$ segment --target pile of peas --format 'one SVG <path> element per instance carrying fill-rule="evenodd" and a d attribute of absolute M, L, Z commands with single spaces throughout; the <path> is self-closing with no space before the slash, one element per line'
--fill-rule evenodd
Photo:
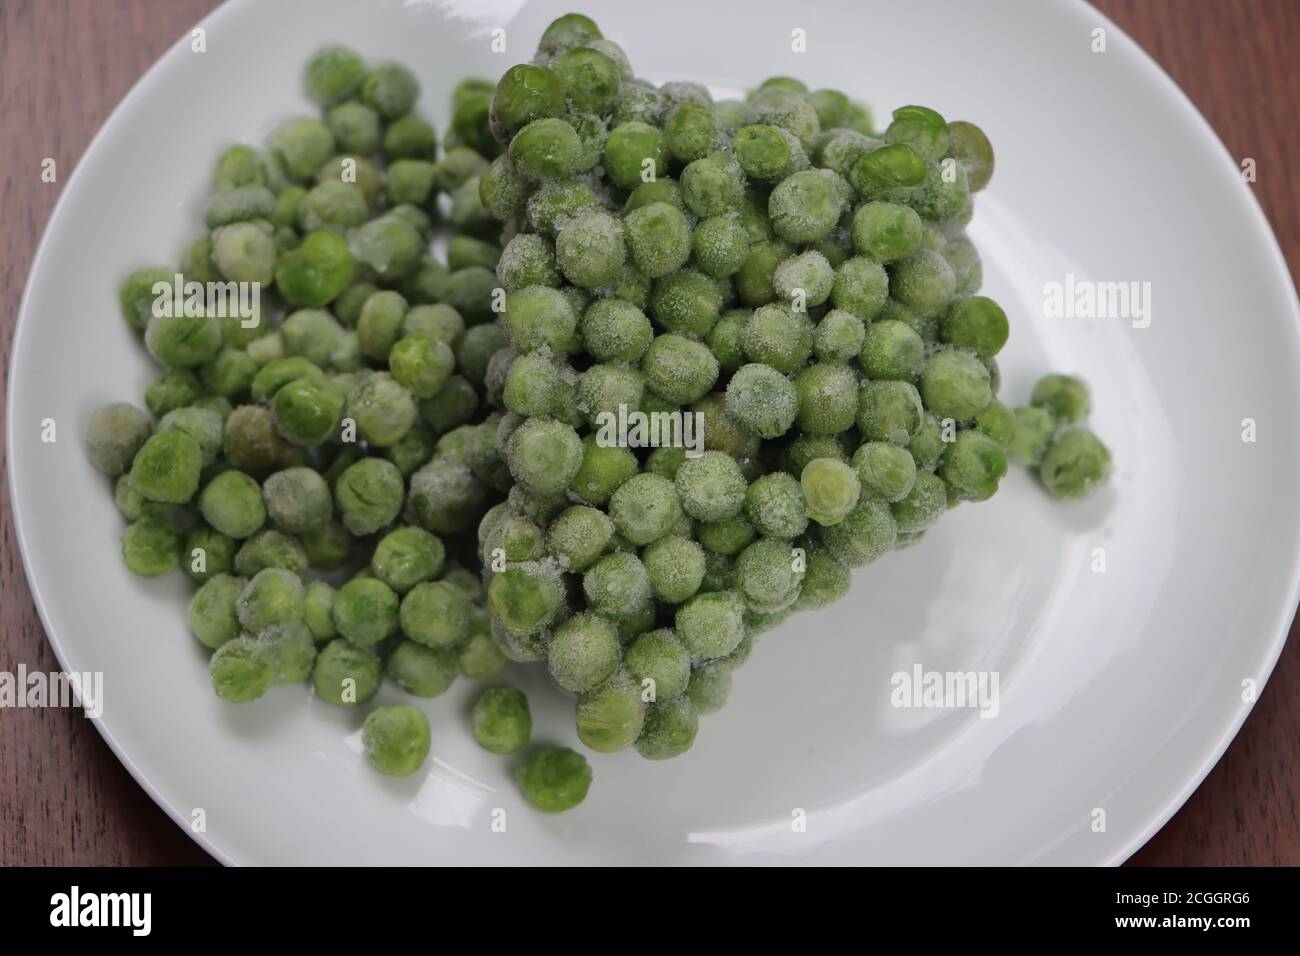
<path fill-rule="evenodd" d="M 385 677 L 418 698 L 441 695 L 458 676 L 492 681 L 513 661 L 543 661 L 558 688 L 576 700 L 577 736 L 588 749 L 670 759 L 692 747 L 700 715 L 718 711 L 756 636 L 799 608 L 821 607 L 848 592 L 851 569 L 918 540 L 949 507 L 990 498 L 1012 459 L 1034 468 L 1053 495 L 1079 498 L 1106 479 L 1110 455 L 1086 426 L 1088 391 L 1076 378 L 1048 375 L 1014 412 L 998 400 L 997 356 L 1010 331 L 1004 310 L 978 293 L 982 266 L 964 229 L 995 162 L 980 128 L 908 105 L 878 132 L 867 109 L 842 93 L 775 76 L 741 101 L 715 101 L 698 83 L 651 84 L 635 77 L 624 53 L 585 16 L 568 14 L 545 29 L 534 61 L 509 68 L 497 83 L 468 78 L 453 89 L 451 128 L 441 137 L 414 109 L 420 87 L 409 69 L 330 46 L 308 61 L 304 87 L 322 113 L 281 123 L 263 148 L 234 145 L 217 162 L 205 227 L 178 264 L 135 271 L 120 288 L 121 311 L 163 370 L 144 392 L 147 411 L 116 403 L 94 414 L 87 433 L 91 462 L 114 479 L 127 567 L 145 576 L 182 569 L 199 585 L 188 610 L 192 633 L 211 653 L 212 687 L 226 701 L 254 700 L 275 685 L 308 681 L 332 705 L 365 708 Z M 261 321 L 153 314 L 153 286 L 180 272 L 187 281 L 260 283 Z M 626 410 L 701 414 L 705 450 L 608 448 L 596 438 L 599 414 Z M 429 753 L 429 723 L 418 707 L 374 707 L 363 722 L 365 754 L 382 773 L 414 773 Z M 566 747 L 531 750 L 517 772 L 526 799 L 545 812 L 581 803 L 592 780 L 587 759 Z M 487 751 L 518 755 L 531 742 L 529 703 L 516 689 L 486 689 L 473 709 L 473 734 Z M 434 232 L 451 234 L 444 263 L 429 253 Z"/>

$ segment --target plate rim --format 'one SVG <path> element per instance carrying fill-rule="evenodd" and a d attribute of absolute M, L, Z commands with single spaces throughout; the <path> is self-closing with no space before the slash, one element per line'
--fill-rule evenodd
<path fill-rule="evenodd" d="M 70 671 L 66 652 L 50 623 L 43 594 L 32 570 L 25 520 L 19 507 L 20 488 L 15 461 L 15 394 L 14 361 L 24 340 L 34 281 L 41 269 L 53 233 L 78 182 L 81 168 L 91 162 L 118 118 L 144 90 L 160 82 L 168 63 L 183 51 L 189 37 L 188 31 L 167 48 L 129 88 L 91 137 L 54 204 L 31 261 L 16 316 L 7 365 L 5 430 L 6 474 L 10 489 L 10 508 L 24 575 L 45 636 L 64 672 Z M 1203 757 L 1180 776 L 1182 782 L 1131 840 L 1095 865 L 1118 866 L 1140 849 L 1180 810 L 1222 758 L 1258 702 L 1286 644 L 1300 604 L 1300 550 L 1296 550 L 1291 562 L 1289 602 L 1279 608 L 1273 641 L 1265 649 L 1265 664 L 1256 699 L 1238 710 L 1208 744 Z M 1057 4 L 1063 14 L 1081 21 L 1085 16 L 1108 31 L 1138 64 L 1154 94 L 1177 114 L 1178 122 L 1195 130 L 1198 138 L 1235 166 L 1236 161 L 1211 123 L 1159 63 L 1109 17 L 1086 0 L 1069 0 Z M 186 818 L 141 771 L 101 717 L 90 721 L 134 781 L 197 844 L 223 866 L 242 865 L 205 832 L 194 831 Z M 1291 288 L 1292 349 L 1300 343 L 1300 299 L 1276 234 L 1252 188 L 1246 191 L 1253 228 L 1265 234 L 1271 259 L 1269 271 Z M 225 0 L 191 27 L 209 29 L 252 0 Z M 1300 400 L 1300 383 L 1292 383 L 1296 398 Z"/>

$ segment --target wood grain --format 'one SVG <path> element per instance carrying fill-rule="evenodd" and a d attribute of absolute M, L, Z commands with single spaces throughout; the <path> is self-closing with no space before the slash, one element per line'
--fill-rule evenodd
<path fill-rule="evenodd" d="M 34 252 L 61 185 L 39 183 L 41 159 L 55 157 L 64 184 L 92 136 L 127 90 L 166 48 L 216 5 L 215 0 L 0 0 L 0 141 L 6 148 L 0 199 L 0 352 L 7 362 L 18 304 Z M 1292 158 L 1300 152 L 1300 71 L 1294 46 L 1300 33 L 1300 4 L 1292 0 L 1098 0 L 1097 5 L 1154 56 L 1203 112 L 1234 156 L 1257 160 L 1256 193 L 1275 230 L 1294 276 L 1300 272 L 1300 203 Z M 88 721 L 70 710 L 0 710 L 0 865 L 187 865 L 213 862 L 135 784 Z M 1132 861 L 1135 865 L 1300 865 L 1300 642 L 1293 638 L 1241 734 L 1190 801 Z M 13 528 L 5 471 L 0 468 L 0 671 L 57 669 L 25 582 Z M 599 18 L 600 3 L 578 4 Z"/>

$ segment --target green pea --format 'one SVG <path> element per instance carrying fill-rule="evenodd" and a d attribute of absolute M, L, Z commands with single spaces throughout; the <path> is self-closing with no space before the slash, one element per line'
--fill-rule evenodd
<path fill-rule="evenodd" d="M 1049 442 L 1042 456 L 1039 468 L 1039 476 L 1044 486 L 1055 497 L 1066 499 L 1078 499 L 1090 495 L 1108 479 L 1111 468 L 1111 454 L 1092 431 L 1081 427 L 1071 427 L 1061 432 Z"/>
<path fill-rule="evenodd" d="M 1042 378 L 1035 384 L 1030 400 L 1030 405 L 1046 410 L 1058 424 L 1076 424 L 1084 420 L 1089 413 L 1091 404 L 1087 386 L 1081 379 L 1073 376 L 1057 374 L 1050 374 Z"/>
<path fill-rule="evenodd" d="M 337 706 L 355 707 L 368 702 L 378 691 L 381 679 L 382 665 L 379 656 L 371 651 L 340 638 L 328 642 L 318 655 L 312 676 L 313 686 L 318 697 Z"/>
<path fill-rule="evenodd" d="M 648 759 L 658 760 L 669 759 L 685 752 L 692 746 L 698 729 L 698 713 L 688 697 L 652 703 L 647 710 L 642 732 L 635 743 L 638 753 Z"/>
<path fill-rule="evenodd" d="M 579 739 L 590 749 L 603 753 L 612 753 L 632 745 L 639 736 L 643 728 L 646 706 L 639 687 L 620 673 L 599 688 L 581 699 L 578 706 L 577 729 Z"/>
<path fill-rule="evenodd" d="M 409 705 L 387 705 L 375 709 L 365 720 L 362 731 L 362 745 L 368 761 L 379 772 L 394 776 L 408 776 L 416 772 L 424 763 L 430 747 L 430 732 L 427 718 L 422 711 Z"/>
<path fill-rule="evenodd" d="M 584 757 L 569 748 L 549 747 L 538 749 L 531 754 L 517 773 L 523 795 L 533 807 L 544 812 L 562 812 L 572 809 L 584 800 L 590 788 L 592 777 L 590 765 Z"/>
<path fill-rule="evenodd" d="M 516 753 L 527 745 L 531 736 L 532 720 L 526 696 L 517 689 L 503 688 L 489 688 L 478 697 L 473 709 L 472 720 L 475 739 L 485 749 L 493 753 L 508 755 Z"/>
<path fill-rule="evenodd" d="M 224 700 L 231 702 L 242 702 L 260 697 L 270 688 L 275 676 L 275 668 L 265 646 L 251 637 L 243 636 L 226 642 L 216 649 L 209 662 L 210 677 L 215 693 Z"/>
<path fill-rule="evenodd" d="M 122 535 L 122 550 L 124 563 L 132 572 L 144 576 L 160 576 L 177 569 L 180 565 L 184 539 L 183 533 L 161 518 L 147 515 L 130 524 Z"/>

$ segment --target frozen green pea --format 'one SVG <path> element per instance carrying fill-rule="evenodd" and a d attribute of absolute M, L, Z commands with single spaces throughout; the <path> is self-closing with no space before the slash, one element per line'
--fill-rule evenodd
<path fill-rule="evenodd" d="M 325 642 L 337 636 L 337 629 L 333 623 L 332 611 L 336 589 L 324 581 L 317 580 L 306 583 L 304 590 L 303 613 L 303 622 L 308 628 L 315 642 Z"/>
<path fill-rule="evenodd" d="M 704 521 L 720 521 L 739 514 L 744 504 L 747 483 L 739 467 L 731 456 L 719 451 L 707 451 L 699 457 L 686 459 L 676 473 L 674 483 L 683 508 L 691 517 Z"/>
<path fill-rule="evenodd" d="M 936 316 L 942 313 L 955 294 L 956 288 L 956 277 L 948 263 L 939 253 L 926 249 L 922 249 L 913 255 L 894 264 L 891 268 L 888 292 L 893 298 L 922 316 Z"/>
<path fill-rule="evenodd" d="M 739 208 L 744 199 L 745 177 L 742 168 L 733 156 L 727 153 L 717 152 L 688 163 L 682 171 L 680 178 L 680 185 L 683 201 L 689 210 L 697 216 L 703 218 L 718 216 Z"/>
<path fill-rule="evenodd" d="M 160 284 L 170 287 L 174 282 L 174 269 L 170 267 L 150 267 L 130 273 L 120 286 L 118 296 L 121 311 L 130 325 L 138 330 L 144 330 L 153 314 L 153 306 L 157 296 L 153 288 Z"/>
<path fill-rule="evenodd" d="M 536 285 L 555 287 L 560 284 L 560 275 L 557 267 L 554 243 L 544 237 L 533 233 L 521 232 L 513 237 L 502 251 L 496 266 L 498 278 L 507 290 Z"/>
<path fill-rule="evenodd" d="M 378 691 L 381 680 L 382 664 L 379 656 L 369 650 L 340 638 L 329 642 L 318 654 L 312 676 L 313 685 L 318 698 L 339 706 L 358 706 L 371 700 Z"/>
<path fill-rule="evenodd" d="M 515 170 L 530 180 L 537 181 L 563 179 L 579 171 L 582 147 L 575 129 L 563 120 L 554 118 L 543 118 L 529 122 L 511 139 L 508 151 L 510 161 Z"/>
<path fill-rule="evenodd" d="M 1048 412 L 1058 424 L 1076 424 L 1087 418 L 1091 405 L 1090 398 L 1086 383 L 1074 376 L 1059 374 L 1050 374 L 1039 379 L 1031 394 L 1030 405 L 1041 408 Z"/>
<path fill-rule="evenodd" d="M 863 443 L 854 453 L 851 463 L 861 483 L 864 492 L 890 502 L 899 501 L 910 492 L 916 477 L 916 463 L 908 450 L 896 444 L 880 441 Z"/>
<path fill-rule="evenodd" d="M 181 555 L 184 544 L 184 534 L 160 517 L 145 515 L 129 525 L 122 536 L 122 550 L 124 562 L 131 571 L 142 576 L 160 576 L 177 569 L 181 562 Z"/>
<path fill-rule="evenodd" d="M 503 687 L 488 689 L 481 694 L 475 703 L 472 714 L 474 736 L 480 746 L 493 753 L 508 755 L 516 753 L 529 743 L 532 729 L 532 720 L 526 696 L 514 688 Z"/>
<path fill-rule="evenodd" d="M 241 578 L 225 574 L 217 574 L 196 591 L 190 602 L 188 610 L 188 620 L 191 632 L 198 641 L 206 647 L 214 650 L 239 636 L 242 630 L 237 611 L 237 601 L 247 582 Z"/>
<path fill-rule="evenodd" d="M 332 609 L 333 622 L 340 635 L 358 646 L 369 646 L 377 643 L 395 632 L 398 626 L 399 598 L 393 590 L 377 578 L 361 578 L 349 581 L 337 591 Z"/>
<path fill-rule="evenodd" d="M 308 562 L 306 553 L 297 539 L 272 529 L 268 529 L 259 532 L 245 540 L 235 557 L 234 568 L 241 576 L 250 577 L 267 568 L 280 568 L 288 570 L 300 576 L 306 573 Z"/>
<path fill-rule="evenodd" d="M 320 529 L 330 522 L 333 512 L 331 492 L 325 481 L 317 471 L 306 467 L 294 467 L 277 472 L 268 477 L 261 488 L 267 514 L 280 529 L 291 534 L 304 535 Z"/>
<path fill-rule="evenodd" d="M 602 557 L 586 571 L 583 577 L 583 591 L 590 609 L 617 621 L 651 606 L 652 596 L 648 572 L 639 558 L 631 552 L 619 552 Z"/>
<path fill-rule="evenodd" d="M 1109 451 L 1093 432 L 1083 427 L 1072 427 L 1060 432 L 1047 444 L 1039 465 L 1039 477 L 1043 484 L 1054 497 L 1065 499 L 1078 499 L 1090 495 L 1110 478 L 1111 456 Z"/>
<path fill-rule="evenodd" d="M 261 488 L 255 480 L 243 472 L 231 469 L 218 474 L 205 486 L 198 499 L 198 504 L 205 521 L 219 532 L 234 539 L 244 539 L 256 532 L 265 522 L 267 515 Z"/>
<path fill-rule="evenodd" d="M 757 308 L 749 318 L 742 336 L 742 344 L 747 358 L 752 362 L 768 366 L 784 374 L 792 373 L 804 364 L 811 353 L 813 327 L 806 314 L 797 312 L 786 306 L 773 303 Z"/>
<path fill-rule="evenodd" d="M 800 481 L 783 471 L 763 475 L 750 484 L 746 494 L 745 512 L 749 525 L 747 535 L 738 537 L 727 553 L 736 554 L 749 544 L 755 531 L 769 539 L 790 540 L 803 533 L 808 524 L 808 508 Z"/>
<path fill-rule="evenodd" d="M 666 171 L 668 154 L 660 131 L 643 122 L 633 121 L 620 124 L 611 131 L 605 145 L 603 164 L 607 175 L 614 184 L 625 189 L 635 188 L 641 182 L 661 177 Z"/>
<path fill-rule="evenodd" d="M 847 431 L 854 423 L 858 390 L 857 376 L 847 366 L 835 363 L 815 363 L 800 370 L 794 380 L 799 406 L 796 422 L 805 434 L 812 435 L 832 435 Z"/>
<path fill-rule="evenodd" d="M 435 455 L 431 461 L 413 474 L 410 481 L 410 503 L 418 523 L 426 529 L 440 535 L 459 533 L 472 527 L 477 520 L 487 489 L 475 476 L 469 466 L 446 456 Z"/>
<path fill-rule="evenodd" d="M 305 377 L 290 382 L 277 390 L 272 403 L 275 430 L 285 439 L 296 445 L 319 446 L 333 437 L 341 420 L 345 401 L 341 390 L 322 377 Z"/>
<path fill-rule="evenodd" d="M 236 602 L 236 610 L 240 624 L 247 631 L 253 634 L 259 634 L 273 627 L 301 621 L 304 610 L 304 597 L 302 581 L 296 573 L 282 568 L 264 568 L 256 573 L 240 593 Z"/>
<path fill-rule="evenodd" d="M 890 506 L 898 533 L 914 533 L 923 531 L 932 525 L 948 507 L 946 486 L 941 479 L 927 471 L 918 471 L 912 490 L 902 499 Z"/>
<path fill-rule="evenodd" d="M 141 445 L 133 460 L 130 472 L 131 485 L 137 492 L 149 500 L 177 504 L 188 502 L 198 488 L 202 462 L 202 448 L 191 436 L 179 430 L 152 435 Z"/>
<path fill-rule="evenodd" d="M 276 467 L 288 457 L 290 446 L 276 430 L 274 417 L 270 409 L 249 405 L 236 407 L 226 421 L 223 437 L 223 449 L 229 464 L 237 468 L 254 471 Z"/>
<path fill-rule="evenodd" d="M 534 634 L 548 626 L 563 606 L 565 597 L 563 584 L 557 571 L 541 562 L 529 562 L 508 567 L 494 576 L 488 587 L 488 606 L 494 618 L 509 629 L 522 634 Z"/>
<path fill-rule="evenodd" d="M 379 772 L 393 776 L 408 776 L 419 770 L 427 757 L 430 746 L 430 731 L 427 718 L 422 711 L 412 706 L 399 704 L 378 707 L 367 716 L 362 729 L 362 746 L 368 762 Z"/>
<path fill-rule="evenodd" d="M 738 516 L 719 522 L 702 522 L 697 529 L 700 544 L 709 552 L 730 555 L 740 554 L 754 537 L 754 525 L 747 519 Z M 798 500 L 798 515 L 803 523 L 807 524 L 807 519 L 803 512 L 803 499 Z M 746 509 L 748 509 L 749 494 L 746 494 Z M 764 479 L 760 478 L 754 481 L 756 485 Z M 793 486 L 798 490 L 798 482 Z"/>
<path fill-rule="evenodd" d="M 574 572 L 583 571 L 596 561 L 606 548 L 614 532 L 613 523 L 605 513 L 595 508 L 582 505 L 573 505 L 562 512 L 546 527 L 545 542 L 547 553 L 558 561 L 564 570 Z"/>
<path fill-rule="evenodd" d="M 724 706 L 729 695 L 732 677 L 732 669 L 719 662 L 705 662 L 693 667 L 686 695 L 698 714 L 708 714 L 717 712 Z"/>
<path fill-rule="evenodd" d="M 301 543 L 309 562 L 310 567 L 326 571 L 339 570 L 350 558 L 353 538 L 349 531 L 339 523 L 332 522 L 324 527 L 303 536 Z"/>
<path fill-rule="evenodd" d="M 638 753 L 643 757 L 654 760 L 670 759 L 687 751 L 693 745 L 698 729 L 698 714 L 690 699 L 684 697 L 652 703 L 648 708 L 641 734 L 635 743 Z"/>
<path fill-rule="evenodd" d="M 657 599 L 667 604 L 679 604 L 691 597 L 700 589 L 706 571 L 704 551 L 698 543 L 686 537 L 673 535 L 663 538 L 646 547 L 642 555 L 642 560 L 645 565 L 651 589 Z"/>
<path fill-rule="evenodd" d="M 310 676 L 316 657 L 315 643 L 311 632 L 303 622 L 299 621 L 267 628 L 258 635 L 272 668 L 272 683 L 278 685 L 302 682 Z"/>
<path fill-rule="evenodd" d="M 596 689 L 616 672 L 621 662 L 621 648 L 617 629 L 613 623 L 597 614 L 583 612 L 569 618 L 555 628 L 547 648 L 547 667 L 552 678 L 560 688 L 574 694 L 581 694 Z"/>
<path fill-rule="evenodd" d="M 154 315 L 149 321 L 145 335 L 145 344 L 150 354 L 162 365 L 170 367 L 192 367 L 201 365 L 211 359 L 221 347 L 222 341 L 221 327 L 218 320 L 202 315 L 179 315 Z"/>
<path fill-rule="evenodd" d="M 199 398 L 205 393 L 202 385 L 195 374 L 188 369 L 167 369 L 145 388 L 145 405 L 154 416 L 159 417 L 176 408 L 186 406 Z"/>
<path fill-rule="evenodd" d="M 486 627 L 482 630 L 472 630 L 470 636 L 455 649 L 457 665 L 460 673 L 469 679 L 483 680 L 492 679 L 500 675 L 509 663 L 509 659 L 499 650 Z"/>
<path fill-rule="evenodd" d="M 825 362 L 847 362 L 860 355 L 866 336 L 866 327 L 862 319 L 850 312 L 835 308 L 823 316 L 814 329 L 813 338 L 813 351 L 816 357 Z"/>
<path fill-rule="evenodd" d="M 999 444 L 1003 449 L 1008 449 L 1014 439 L 1016 428 L 1015 416 L 1011 409 L 995 398 L 975 417 L 974 422 L 976 428 Z"/>
<path fill-rule="evenodd" d="M 921 221 L 915 210 L 907 206 L 885 202 L 869 202 L 860 207 L 854 216 L 852 227 L 852 239 L 855 251 L 878 262 L 886 263 L 908 258 L 920 249 L 922 234 Z"/>
<path fill-rule="evenodd" d="M 371 560 L 371 568 L 375 575 L 399 594 L 404 594 L 421 582 L 430 581 L 441 573 L 445 562 L 445 547 L 437 536 L 417 527 L 403 527 L 390 532 L 379 541 Z"/>
<path fill-rule="evenodd" d="M 405 482 L 395 465 L 382 459 L 365 458 L 350 466 L 339 475 L 334 485 L 335 503 L 342 522 L 347 529 L 357 535 L 372 534 L 392 522 L 400 512 L 403 502 Z"/>
<path fill-rule="evenodd" d="M 830 295 L 834 280 L 834 271 L 829 261 L 821 252 L 810 250 L 785 260 L 778 265 L 773 274 L 773 289 L 778 299 L 789 304 L 796 312 L 806 312 L 825 303 Z"/>
<path fill-rule="evenodd" d="M 635 305 L 618 299 L 599 299 L 588 307 L 582 318 L 580 329 L 584 344 L 593 357 L 602 362 L 635 362 L 640 359 L 653 340 L 653 332 L 650 321 L 642 310 Z"/>
<path fill-rule="evenodd" d="M 419 335 L 412 335 L 400 340 L 393 345 L 388 361 L 392 375 L 398 384 L 407 388 L 418 398 L 431 398 L 442 389 L 455 366 L 455 358 L 449 343 Z"/>
<path fill-rule="evenodd" d="M 1014 411 L 1014 433 L 1008 449 L 1008 457 L 1018 464 L 1028 467 L 1036 467 L 1040 462 L 1048 444 L 1057 427 L 1057 422 L 1047 409 L 1034 406 L 1019 406 Z"/>
<path fill-rule="evenodd" d="M 851 573 L 848 566 L 822 547 L 809 549 L 806 558 L 806 570 L 799 599 L 796 603 L 795 608 L 819 608 L 834 602 L 846 595 L 851 585 Z"/>
<path fill-rule="evenodd" d="M 233 567 L 233 561 L 238 546 L 234 540 L 206 526 L 200 526 L 189 531 L 185 538 L 182 554 L 183 569 L 192 580 L 199 583 L 205 582 L 217 574 L 229 572 Z"/>
<path fill-rule="evenodd" d="M 621 484 L 610 499 L 609 514 L 617 531 L 634 544 L 645 545 L 657 540 L 672 531 L 682 518 L 682 504 L 673 482 L 657 475 L 642 473 L 631 477 Z"/>
<path fill-rule="evenodd" d="M 676 334 L 666 334 L 655 337 L 642 359 L 641 366 L 648 387 L 662 398 L 674 403 L 689 404 L 704 396 L 717 380 L 720 368 L 717 360 L 705 344 Z"/>
<path fill-rule="evenodd" d="M 419 95 L 419 82 L 409 68 L 397 62 L 386 62 L 374 66 L 365 76 L 360 87 L 360 97 L 364 103 L 374 109 L 385 119 L 392 120 L 409 113 Z"/>
<path fill-rule="evenodd" d="M 905 323 L 895 320 L 877 320 L 867 328 L 859 358 L 862 369 L 870 379 L 915 381 L 920 374 L 925 363 L 925 343 L 919 335 Z"/>
<path fill-rule="evenodd" d="M 536 418 L 525 421 L 511 436 L 508 445 L 507 461 L 515 478 L 531 490 L 546 493 L 562 491 L 570 486 L 582 465 L 583 455 L 582 441 L 572 427 L 554 420 Z"/>
<path fill-rule="evenodd" d="M 231 702 L 242 702 L 262 697 L 272 684 L 275 676 L 275 668 L 270 654 L 262 643 L 249 636 L 243 636 L 226 642 L 216 649 L 209 662 L 210 677 L 215 693 L 224 700 Z"/>
<path fill-rule="evenodd" d="M 722 306 L 722 296 L 716 281 L 698 271 L 686 267 L 660 279 L 654 284 L 649 303 L 658 325 L 666 330 L 699 338 L 705 337 L 719 318 Z"/>
<path fill-rule="evenodd" d="M 769 199 L 769 212 L 775 234 L 788 242 L 799 243 L 814 242 L 826 236 L 835 226 L 844 210 L 845 190 L 837 181 L 840 177 L 828 170 L 810 169 L 794 173 L 782 180 L 773 191 Z"/>
<path fill-rule="evenodd" d="M 856 473 L 850 466 L 835 458 L 817 458 L 809 462 L 804 468 L 800 478 L 800 482 L 809 517 L 823 526 L 838 524 L 850 513 L 857 504 L 861 491 L 861 486 Z"/>
<path fill-rule="evenodd" d="M 921 379 L 921 393 L 927 408 L 940 419 L 950 418 L 956 421 L 969 421 L 987 406 L 993 399 L 988 370 L 976 359 L 964 352 L 953 349 L 941 349 L 927 357 Z"/>
<path fill-rule="evenodd" d="M 905 446 L 920 426 L 924 412 L 920 393 L 911 383 L 899 381 L 869 381 L 863 384 L 858 397 L 857 424 L 862 437 L 869 440 L 890 441 Z"/>
<path fill-rule="evenodd" d="M 721 278 L 733 275 L 741 269 L 749 255 L 750 239 L 744 227 L 737 218 L 723 214 L 704 219 L 695 229 L 692 238 L 692 252 L 696 263 L 703 272 L 714 278 Z"/>
<path fill-rule="evenodd" d="M 633 264 L 648 278 L 657 278 L 668 274 L 683 266 L 691 255 L 693 239 L 691 229 L 681 209 L 666 202 L 655 202 L 630 212 L 623 221 L 628 253 Z"/>
<path fill-rule="evenodd" d="M 966 168 L 970 192 L 980 191 L 988 184 L 994 169 L 995 161 L 993 149 L 987 137 L 979 127 L 971 123 L 963 121 L 955 121 L 947 124 L 949 139 L 948 149 L 950 154 Z"/>
<path fill-rule="evenodd" d="M 327 230 L 320 230 L 309 233 L 297 247 L 281 255 L 276 265 L 275 276 L 276 288 L 289 304 L 302 308 L 321 308 L 333 300 L 351 283 L 354 269 L 354 259 L 347 242 L 340 236 Z"/>
<path fill-rule="evenodd" d="M 583 756 L 568 748 L 558 747 L 539 748 L 531 754 L 517 773 L 523 795 L 533 807 L 544 812 L 563 812 L 571 809 L 586 799 L 592 780 L 592 772 L 589 764 Z"/>
<path fill-rule="evenodd" d="M 725 408 L 728 415 L 748 432 L 763 438 L 775 438 L 787 432 L 798 416 L 800 404 L 798 390 L 795 384 L 771 366 L 759 363 L 752 363 L 742 367 L 732 376 L 725 393 Z"/>
<path fill-rule="evenodd" d="M 961 500 L 983 501 L 995 494 L 1000 479 L 1007 472 L 1007 457 L 1004 449 L 991 438 L 979 431 L 971 429 L 962 429 L 944 451 L 938 473 L 949 486 L 949 493 Z"/>
<path fill-rule="evenodd" d="M 86 441 L 88 456 L 95 467 L 105 474 L 115 477 L 123 474 L 129 469 L 137 453 L 149 438 L 153 429 L 149 417 L 142 411 L 127 403 L 118 403 L 102 407 L 92 415 L 86 428 Z"/>
<path fill-rule="evenodd" d="M 646 706 L 641 696 L 640 688 L 620 673 L 582 699 L 578 705 L 577 728 L 579 739 L 590 749 L 604 753 L 612 753 L 632 745 L 640 734 L 644 723 Z"/>
<path fill-rule="evenodd" d="M 418 231 L 402 218 L 389 214 L 370 221 L 349 232 L 346 250 L 355 261 L 369 267 L 382 279 L 392 281 L 410 275 L 419 267 L 421 257 L 425 250 L 425 241 Z M 329 233 L 313 233 L 304 240 L 304 247 L 315 235 L 333 235 Z"/>
<path fill-rule="evenodd" d="M 565 107 L 565 89 L 560 76 L 546 66 L 531 64 L 519 64 L 508 69 L 497 83 L 491 105 L 492 112 L 497 121 L 507 127 L 519 128 L 534 120 L 561 115 Z"/>
<path fill-rule="evenodd" d="M 697 594 L 679 607 L 675 615 L 675 632 L 678 639 L 694 660 L 704 660 L 722 657 L 731 652 L 744 637 L 743 613 L 744 603 L 734 590 Z M 780 545 L 783 553 L 789 550 Z"/>
<path fill-rule="evenodd" d="M 571 340 L 577 327 L 577 316 L 570 301 L 558 290 L 542 286 L 531 286 L 508 292 L 505 299 L 505 310 L 500 319 L 513 347 L 521 353 L 545 348 L 562 352 Z"/>
<path fill-rule="evenodd" d="M 482 552 L 487 560 L 504 558 L 506 562 L 514 562 L 538 560 L 546 554 L 543 531 L 540 526 L 524 515 L 515 514 L 507 512 L 494 517 L 485 535 L 481 526 Z M 485 516 L 484 525 L 488 525 L 489 519 Z"/>
<path fill-rule="evenodd" d="M 367 377 L 354 388 L 347 398 L 347 416 L 355 422 L 356 435 L 373 447 L 383 448 L 396 443 L 411 429 L 417 416 L 417 410 L 411 392 L 387 373 L 380 372 Z"/>
<path fill-rule="evenodd" d="M 624 660 L 628 675 L 643 691 L 649 691 L 651 700 L 668 700 L 679 696 L 685 692 L 690 674 L 690 654 L 671 629 L 664 628 L 641 635 L 627 647 Z"/>
<path fill-rule="evenodd" d="M 778 611 L 790 606 L 798 596 L 804 571 L 798 567 L 789 542 L 765 538 L 761 538 L 748 546 L 737 558 L 734 570 L 735 590 L 749 609 L 766 613 Z"/>
<path fill-rule="evenodd" d="M 598 364 L 592 366 L 580 375 L 575 396 L 588 423 L 598 429 L 605 422 L 617 422 L 620 417 L 639 410 L 642 403 L 645 386 L 642 376 L 635 370 L 612 364 Z"/>
<path fill-rule="evenodd" d="M 972 296 L 954 302 L 947 310 L 940 324 L 940 335 L 943 341 L 958 347 L 972 351 L 982 358 L 992 357 L 1005 345 L 1009 332 L 1009 325 L 1005 313 L 997 303 L 985 296 Z"/>
<path fill-rule="evenodd" d="M 836 268 L 830 299 L 832 307 L 852 313 L 867 322 L 877 317 L 890 293 L 889 279 L 884 268 L 878 263 L 864 257 L 859 256 L 847 259 Z"/>
<path fill-rule="evenodd" d="M 364 104 L 356 101 L 339 103 L 328 111 L 325 122 L 333 135 L 338 149 L 347 154 L 369 155 L 378 151 L 381 144 L 381 122 L 377 112 Z"/>
<path fill-rule="evenodd" d="M 419 304 L 409 309 L 402 320 L 401 333 L 403 337 L 420 336 L 446 343 L 454 351 L 462 350 L 467 334 L 466 323 L 458 311 L 446 304 Z"/>
<path fill-rule="evenodd" d="M 403 640 L 395 647 L 389 656 L 386 666 L 386 675 L 406 691 L 416 696 L 428 698 L 437 697 L 446 691 L 454 682 L 457 672 L 455 653 L 449 649 L 429 647 L 411 640 Z"/>

